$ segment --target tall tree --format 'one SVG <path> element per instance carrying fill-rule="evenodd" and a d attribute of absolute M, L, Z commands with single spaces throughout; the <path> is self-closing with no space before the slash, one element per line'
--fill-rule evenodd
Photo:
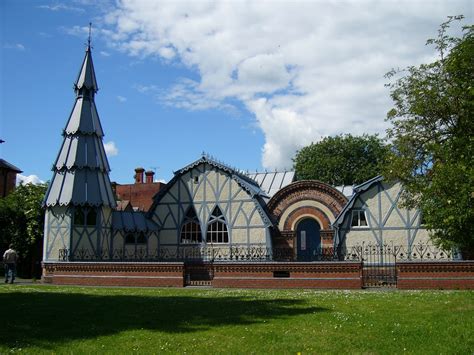
<path fill-rule="evenodd" d="M 46 184 L 35 185 L 29 184 L 19 186 L 10 194 L 4 198 L 0 199 L 0 250 L 4 251 L 11 242 L 20 255 L 19 272 L 24 276 L 32 276 L 35 265 L 38 266 L 41 259 L 41 245 L 43 237 L 44 219 L 44 211 L 41 206 L 46 190 Z"/>
<path fill-rule="evenodd" d="M 448 32 L 453 22 L 461 21 L 464 16 L 454 16 L 440 26 L 437 38 L 428 40 L 427 44 L 435 46 L 438 56 L 434 62 L 406 68 L 404 71 L 392 71 L 386 75 L 393 81 L 389 85 L 394 105 L 387 118 L 394 126 L 388 130 L 388 136 L 392 141 L 394 149 L 385 173 L 387 177 L 400 180 L 405 186 L 404 204 L 421 208 L 426 226 L 432 233 L 433 239 L 444 248 L 460 247 L 466 257 L 474 258 L 474 68 L 474 26 L 464 26 L 462 35 L 458 37 L 449 36 Z"/>
<path fill-rule="evenodd" d="M 389 148 L 383 142 L 377 135 L 373 135 L 353 136 L 349 134 L 332 137 L 327 137 L 318 142 L 305 147 L 298 151 L 294 159 L 294 166 L 298 179 L 313 179 L 322 181 L 330 184 L 334 186 L 359 184 L 380 174 L 381 170 L 381 166 L 385 163 Z"/>

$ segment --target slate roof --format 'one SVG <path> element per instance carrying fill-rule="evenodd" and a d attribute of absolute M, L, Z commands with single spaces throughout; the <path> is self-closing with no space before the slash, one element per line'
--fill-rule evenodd
<path fill-rule="evenodd" d="M 98 92 L 98 87 L 95 74 L 92 57 L 90 44 L 87 47 L 85 56 L 80 70 L 77 77 L 75 84 L 75 89 L 80 89 L 84 87 L 95 92 Z"/>
<path fill-rule="evenodd" d="M 112 228 L 115 230 L 123 230 L 127 232 L 143 232 L 155 230 L 159 229 L 158 225 L 154 223 L 151 219 L 146 218 L 145 212 L 135 211 L 112 211 Z"/>
<path fill-rule="evenodd" d="M 76 100 L 63 133 L 64 139 L 53 167 L 53 176 L 44 201 L 44 205 L 49 207 L 57 205 L 65 206 L 74 205 L 107 206 L 115 209 L 116 204 L 109 177 L 110 169 L 102 140 L 104 136 L 94 100 L 94 96 L 98 89 L 92 59 L 90 46 L 88 46 L 85 55 L 78 77 L 74 86 L 74 90 L 76 94 Z"/>

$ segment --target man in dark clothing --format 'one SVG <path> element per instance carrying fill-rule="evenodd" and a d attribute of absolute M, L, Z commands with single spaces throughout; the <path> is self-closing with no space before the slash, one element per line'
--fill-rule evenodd
<path fill-rule="evenodd" d="M 11 243 L 8 250 L 6 250 L 3 256 L 3 260 L 5 267 L 5 283 L 8 283 L 9 279 L 9 275 L 11 274 L 11 279 L 10 283 L 13 284 L 15 279 L 16 269 L 16 264 L 18 257 L 18 256 L 17 252 L 13 249 L 13 245 Z"/>

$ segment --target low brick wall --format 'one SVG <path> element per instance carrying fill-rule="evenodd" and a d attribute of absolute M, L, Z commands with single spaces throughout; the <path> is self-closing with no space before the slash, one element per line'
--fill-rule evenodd
<path fill-rule="evenodd" d="M 359 289 L 362 287 L 361 268 L 361 264 L 357 262 L 312 262 L 308 263 L 274 262 L 263 262 L 259 263 L 214 263 L 213 267 L 214 277 L 212 283 L 213 287 L 218 287 L 229 288 L 233 287 L 240 288 L 327 288 L 350 289 Z"/>
<path fill-rule="evenodd" d="M 474 289 L 474 261 L 452 261 L 450 262 L 401 262 L 397 263 L 397 288 L 402 289 Z"/>
<path fill-rule="evenodd" d="M 45 283 L 69 285 L 119 286 L 181 287 L 184 287 L 184 264 L 179 262 L 173 263 L 143 263 L 137 262 L 131 263 L 113 262 L 115 263 L 97 262 L 43 262 L 43 272 L 42 281 Z"/>

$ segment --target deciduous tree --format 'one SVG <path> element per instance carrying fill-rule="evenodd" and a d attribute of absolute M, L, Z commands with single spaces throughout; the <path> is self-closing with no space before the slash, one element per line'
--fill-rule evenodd
<path fill-rule="evenodd" d="M 402 181 L 405 188 L 404 204 L 411 207 L 419 207 L 422 211 L 425 224 L 438 244 L 446 248 L 458 246 L 466 257 L 474 257 L 474 68 L 474 26 L 464 26 L 462 35 L 455 37 L 448 34 L 451 24 L 462 20 L 463 16 L 454 16 L 440 26 L 437 38 L 428 40 L 427 44 L 435 46 L 439 57 L 432 63 L 409 67 L 402 71 L 393 71 L 387 74 L 392 81 L 389 85 L 394 103 L 394 108 L 388 112 L 388 120 L 394 125 L 387 133 L 395 147 L 384 176 Z"/>
<path fill-rule="evenodd" d="M 373 135 L 353 136 L 348 134 L 331 137 L 327 137 L 316 143 L 313 143 L 297 152 L 296 156 L 293 160 L 298 179 L 313 179 L 322 181 L 330 184 L 334 186 L 359 184 L 380 174 L 381 170 L 381 166 L 385 163 L 389 149 L 377 135 Z"/>

